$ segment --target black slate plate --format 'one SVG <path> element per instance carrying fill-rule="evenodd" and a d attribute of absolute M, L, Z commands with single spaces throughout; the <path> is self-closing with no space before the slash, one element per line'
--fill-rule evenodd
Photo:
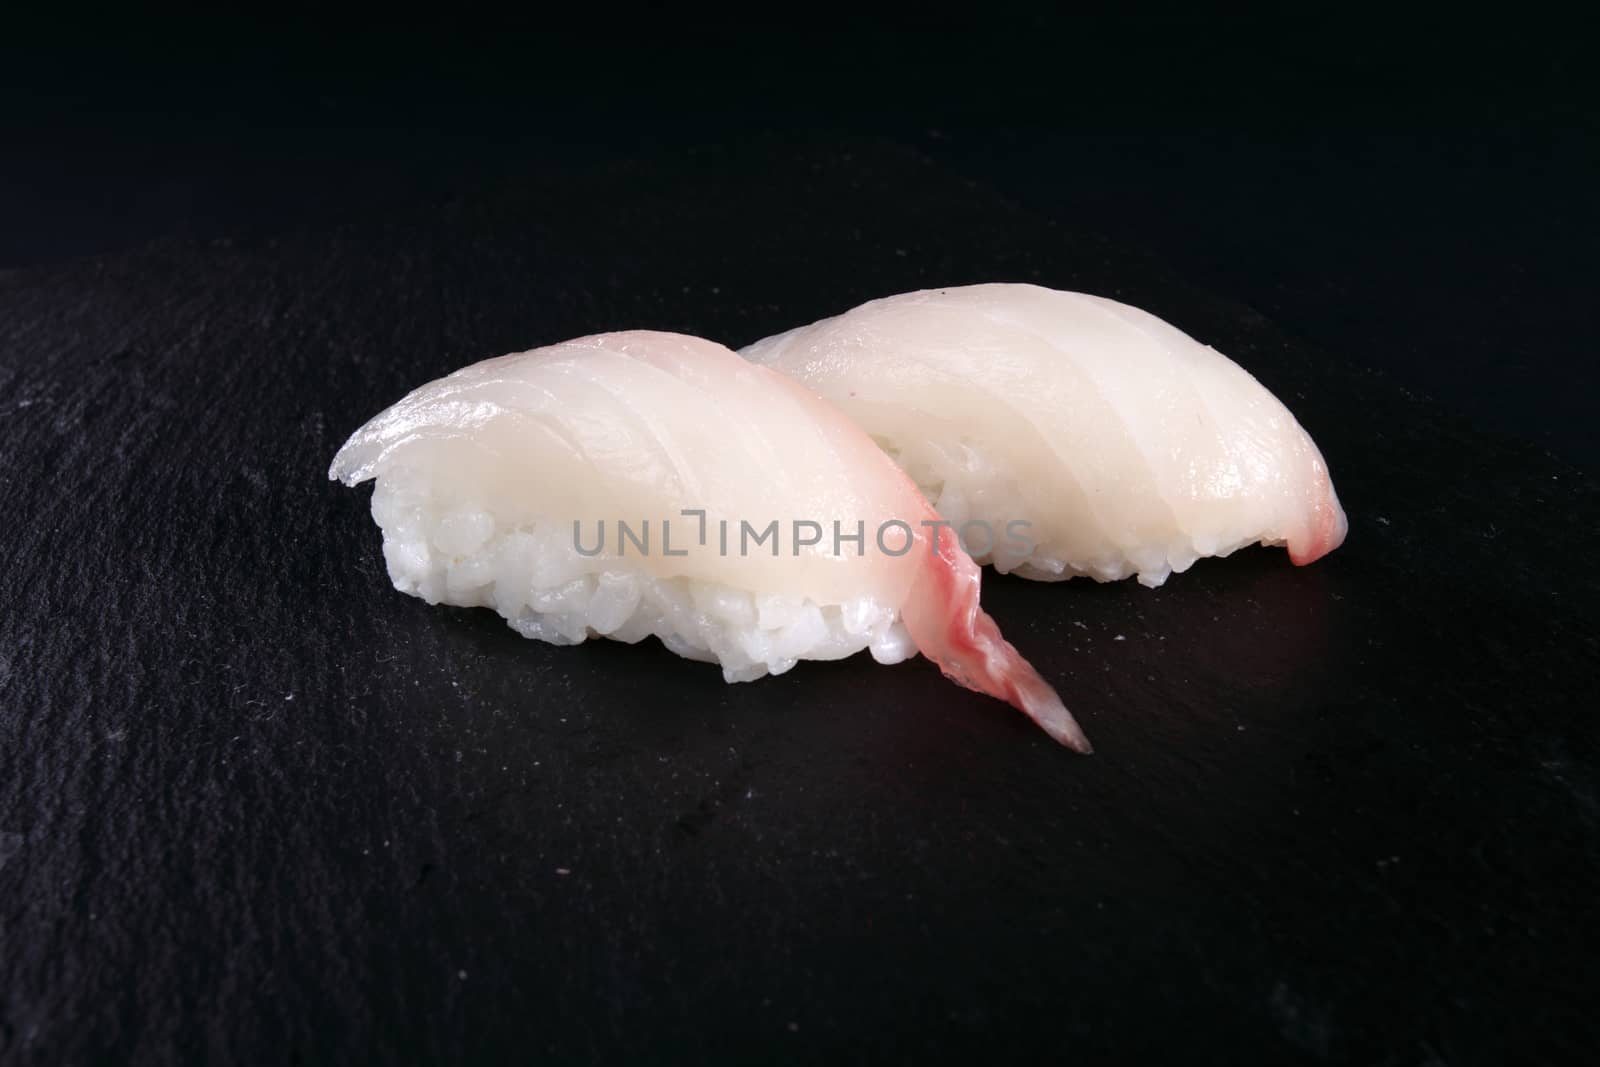
<path fill-rule="evenodd" d="M 1001 1049 L 1016 1057 L 1485 1063 L 1580 1054 L 1596 1037 L 1587 1010 L 1597 868 L 1595 484 L 1541 452 L 1489 436 L 1345 360 L 1311 351 L 1248 310 L 1173 278 L 1160 264 L 1027 213 L 900 150 L 868 142 L 691 154 L 595 172 L 525 174 L 453 202 L 316 231 L 230 244 L 177 243 L 0 278 L 0 479 L 9 512 L 0 552 L 0 1053 L 7 1062 L 368 1062 L 561 1058 L 960 1059 Z M 861 657 L 739 687 L 653 646 L 559 649 L 521 640 L 490 612 L 432 608 L 389 588 L 366 498 L 324 480 L 343 436 L 411 386 L 481 357 L 613 327 L 675 328 L 736 344 L 888 292 L 1003 278 L 1094 291 L 1146 306 L 1230 354 L 1289 402 L 1327 454 L 1353 524 L 1347 546 L 1309 569 L 1262 549 L 1200 564 L 1162 589 L 986 579 L 985 602 L 1011 639 L 1060 687 L 1099 749 L 1075 758 L 1004 706 L 952 687 L 924 660 L 884 669 Z"/>

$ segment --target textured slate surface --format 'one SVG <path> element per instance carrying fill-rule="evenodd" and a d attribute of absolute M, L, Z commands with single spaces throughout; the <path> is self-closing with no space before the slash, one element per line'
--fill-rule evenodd
<path fill-rule="evenodd" d="M 1600 852 L 1596 783 L 1595 484 L 1541 452 L 1487 434 L 1127 251 L 1058 227 L 896 150 L 865 142 L 851 149 L 773 145 L 583 173 L 522 175 L 450 203 L 237 245 L 180 243 L 0 277 L 0 484 L 7 506 L 0 553 L 0 1056 L 6 1063 L 491 1061 L 496 1059 L 959 1058 L 1000 1048 L 1020 1055 L 1458 1064 L 1575 1057 L 1594 1046 L 1592 925 Z M 366 497 L 325 481 L 326 463 L 347 432 L 413 385 L 480 357 L 613 327 L 680 329 L 737 344 L 887 292 L 1001 278 L 1097 291 L 1146 306 L 1232 355 L 1287 400 L 1324 448 L 1353 523 L 1346 547 L 1306 570 L 1262 549 L 1200 564 L 1162 589 L 986 579 L 986 603 L 1008 635 L 1060 687 L 1099 749 L 1073 758 L 1003 706 L 954 688 L 923 660 L 885 669 L 859 657 L 736 688 L 655 646 L 557 649 L 521 640 L 490 612 L 431 608 L 388 587 Z"/>

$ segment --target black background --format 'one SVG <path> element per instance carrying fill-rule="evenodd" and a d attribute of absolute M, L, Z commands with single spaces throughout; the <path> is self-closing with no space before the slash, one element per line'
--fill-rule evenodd
<path fill-rule="evenodd" d="M 1596 829 L 1594 459 L 1595 93 L 1583 37 L 1561 24 L 1078 16 L 697 26 L 598 13 L 590 26 L 135 23 L 7 34 L 0 161 L 0 478 L 8 499 L 0 654 L 0 1051 L 6 1062 L 856 1058 L 939 1060 L 979 1055 L 1452 1063 L 1590 1057 Z M 1259 549 L 1199 565 L 1161 590 L 986 580 L 986 605 L 1077 711 L 1100 751 L 1074 760 L 998 705 L 959 693 L 923 665 L 807 664 L 782 678 L 734 688 L 656 648 L 533 646 L 486 613 L 431 608 L 389 590 L 364 498 L 322 481 L 343 435 L 411 385 L 480 357 L 605 328 L 669 327 L 738 344 L 889 291 L 1001 278 L 1102 292 L 1148 307 L 1236 358 L 1288 401 L 1327 453 L 1353 525 L 1347 546 L 1305 571 Z"/>

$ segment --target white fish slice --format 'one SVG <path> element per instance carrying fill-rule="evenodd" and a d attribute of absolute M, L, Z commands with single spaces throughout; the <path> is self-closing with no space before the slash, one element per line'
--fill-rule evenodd
<path fill-rule="evenodd" d="M 1088 741 L 1051 687 L 1003 638 L 979 605 L 980 569 L 948 536 L 937 537 L 937 515 L 911 482 L 860 429 L 812 392 L 709 341 L 669 333 L 629 332 L 593 336 L 475 364 L 417 389 L 358 430 L 338 452 L 328 474 L 348 485 L 376 478 L 372 511 L 383 532 L 386 563 L 397 588 L 430 601 L 493 607 L 525 636 L 571 644 L 599 635 L 631 642 L 653 635 L 678 654 L 720 663 L 729 682 L 782 672 L 801 659 L 835 659 L 866 648 L 885 663 L 923 652 L 956 682 L 1015 704 L 1063 744 L 1087 753 Z"/>
<path fill-rule="evenodd" d="M 1237 364 L 1147 312 L 1108 299 L 1020 284 L 989 284 L 914 292 L 872 301 L 843 314 L 762 340 L 742 350 L 747 359 L 787 374 L 835 404 L 893 455 L 952 524 L 976 523 L 964 544 L 979 561 L 1032 578 L 1051 580 L 1087 575 L 1106 582 L 1134 574 L 1151 587 L 1203 557 L 1225 555 L 1247 544 L 1286 545 L 1294 564 L 1311 563 L 1340 545 L 1348 526 L 1320 451 L 1284 405 Z"/>

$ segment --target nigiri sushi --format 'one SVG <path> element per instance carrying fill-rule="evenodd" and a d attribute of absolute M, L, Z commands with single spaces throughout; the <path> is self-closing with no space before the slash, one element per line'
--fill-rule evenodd
<path fill-rule="evenodd" d="M 750 361 L 781 371 L 835 404 L 878 442 L 908 472 L 978 561 L 1031 578 L 1053 581 L 1084 574 L 1105 582 L 1133 575 L 1152 588 L 1206 556 L 1222 556 L 1251 543 L 1287 546 L 1292 562 L 1307 565 L 1340 545 L 1347 522 L 1319 449 L 1283 404 L 1243 368 L 1150 313 L 1105 298 L 1022 284 L 987 284 L 907 293 L 869 302 L 845 313 L 756 342 L 741 352 Z"/>
<path fill-rule="evenodd" d="M 1069 748 L 1089 751 L 1087 739 L 1054 691 L 1003 637 L 979 605 L 980 571 L 907 477 L 859 428 L 809 390 L 710 341 L 675 334 L 641 331 L 598 335 L 479 362 L 418 388 L 355 432 L 335 456 L 328 475 L 349 485 L 376 479 L 371 505 L 394 586 L 429 602 L 494 608 L 523 636 L 568 645 L 597 635 L 632 643 L 653 635 L 678 655 L 718 663 L 730 683 L 787 671 L 800 659 L 836 659 L 867 649 L 879 662 L 895 663 L 921 651 L 957 683 L 1011 702 Z"/>

